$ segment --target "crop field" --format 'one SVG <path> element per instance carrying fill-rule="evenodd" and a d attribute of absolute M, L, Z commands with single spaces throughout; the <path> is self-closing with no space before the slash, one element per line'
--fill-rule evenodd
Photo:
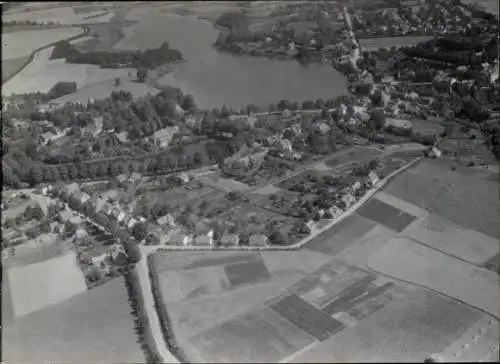
<path fill-rule="evenodd" d="M 45 29 L 15 32 L 2 35 L 2 60 L 6 60 L 28 56 L 37 48 L 56 42 L 63 39 L 69 38 L 83 32 L 80 29 L 71 27 L 64 27 L 66 28 Z"/>
<path fill-rule="evenodd" d="M 357 214 L 366 218 L 374 221 L 390 229 L 400 232 L 405 229 L 408 225 L 416 219 L 416 217 L 409 214 L 396 208 L 377 199 L 371 199 L 357 210 Z"/>
<path fill-rule="evenodd" d="M 76 262 L 76 258 L 74 253 L 68 253 L 66 255 L 41 262 L 20 267 L 12 267 L 7 271 L 15 316 L 20 317 L 58 303 L 70 298 L 87 290 L 86 283 L 81 271 Z"/>
<path fill-rule="evenodd" d="M 363 38 L 359 39 L 359 43 L 361 47 L 365 50 L 371 51 L 375 51 L 381 48 L 390 47 L 394 46 L 398 48 L 405 46 L 409 46 L 414 45 L 418 43 L 426 41 L 432 38 L 428 36 L 406 36 L 404 37 L 387 37 L 367 38 Z"/>
<path fill-rule="evenodd" d="M 423 135 L 434 135 L 439 136 L 444 130 L 445 129 L 443 125 L 437 121 L 418 119 L 412 117 L 412 127 L 415 132 L 419 132 Z"/>
<path fill-rule="evenodd" d="M 353 148 L 340 152 L 333 158 L 326 161 L 325 164 L 331 167 L 336 167 L 345 163 L 364 163 L 370 161 L 378 156 L 383 152 L 376 150 L 372 149 L 360 148 Z"/>
<path fill-rule="evenodd" d="M 1 68 L 2 66 L 2 83 L 4 83 L 7 79 L 11 78 L 14 74 L 24 66 L 24 64 L 28 62 L 30 57 L 28 56 L 23 56 L 25 57 L 21 57 L 7 60 L 2 59 Z"/>
<path fill-rule="evenodd" d="M 498 182 L 484 178 L 479 175 L 461 173 L 443 167 L 443 162 L 426 160 L 417 166 L 404 172 L 384 189 L 387 194 L 392 195 L 405 201 L 435 213 L 453 222 L 466 228 L 478 231 L 496 238 L 500 238 L 500 212 L 498 206 Z"/>
<path fill-rule="evenodd" d="M 457 302 L 431 292 L 420 290 L 408 293 L 405 297 L 389 302 L 385 308 L 378 311 L 356 325 L 346 329 L 311 349 L 295 357 L 292 362 L 387 362 L 420 362 L 431 353 L 439 353 L 464 332 L 471 325 L 483 315 Z"/>
<path fill-rule="evenodd" d="M 75 81 L 79 89 L 86 85 L 105 81 L 106 80 L 113 80 L 117 77 L 127 77 L 128 73 L 127 69 L 102 69 L 98 66 L 90 65 L 66 64 L 64 59 L 50 60 L 49 58 L 52 52 L 53 48 L 51 47 L 38 52 L 34 57 L 33 61 L 29 64 L 18 74 L 3 85 L 2 90 L 2 94 L 6 96 L 13 94 L 19 94 L 31 92 L 47 92 L 58 82 L 68 82 Z M 109 93 L 114 90 L 110 88 Z"/>
<path fill-rule="evenodd" d="M 306 248 L 315 251 L 332 256 L 339 254 L 351 244 L 362 237 L 377 225 L 368 219 L 355 214 L 351 214 L 336 224 L 331 228 L 322 233 L 307 243 Z"/>
<path fill-rule="evenodd" d="M 500 295 L 497 288 L 498 280 L 496 273 L 479 268 L 434 250 L 415 241 L 405 238 L 394 238 L 389 241 L 378 251 L 368 259 L 367 266 L 376 271 L 386 275 L 432 289 L 471 305 L 489 313 L 494 316 L 499 317 Z"/>
<path fill-rule="evenodd" d="M 134 322 L 130 310 L 125 284 L 122 278 L 116 278 L 103 285 L 69 299 L 6 324 L 2 325 L 2 359 L 7 362 L 14 363 L 26 363 L 49 362 L 57 363 L 82 362 L 82 358 L 88 363 L 135 363 L 144 362 L 145 358 L 137 341 L 137 336 L 134 330 Z M 35 300 L 41 299 L 44 295 L 39 295 Z"/>

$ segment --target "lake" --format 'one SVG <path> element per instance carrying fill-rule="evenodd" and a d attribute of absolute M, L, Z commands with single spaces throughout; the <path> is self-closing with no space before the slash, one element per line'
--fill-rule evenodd
<path fill-rule="evenodd" d="M 312 64 L 304 66 L 293 60 L 275 60 L 245 56 L 239 56 L 217 51 L 212 46 L 218 35 L 218 31 L 208 22 L 195 17 L 161 13 L 150 9 L 139 9 L 129 12 L 127 19 L 139 21 L 138 23 L 123 29 L 127 37 L 115 46 L 120 49 L 137 49 L 156 48 L 164 41 L 168 41 L 171 47 L 181 50 L 187 62 L 183 63 L 173 72 L 159 79 L 162 84 L 178 87 L 194 96 L 200 108 L 211 108 L 225 106 L 235 108 L 241 108 L 251 103 L 261 106 L 266 106 L 284 99 L 301 102 L 305 100 L 333 98 L 346 92 L 346 79 L 328 64 Z"/>

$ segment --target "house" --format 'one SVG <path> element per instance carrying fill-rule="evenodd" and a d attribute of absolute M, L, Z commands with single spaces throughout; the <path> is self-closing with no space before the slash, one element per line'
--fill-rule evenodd
<path fill-rule="evenodd" d="M 71 223 L 76 224 L 80 224 L 82 222 L 82 218 L 78 215 L 73 215 L 69 220 Z"/>
<path fill-rule="evenodd" d="M 376 185 L 380 181 L 378 175 L 373 171 L 372 171 L 368 174 L 367 178 L 368 180 L 368 184 L 372 187 Z"/>
<path fill-rule="evenodd" d="M 126 132 L 121 132 L 116 134 L 117 139 L 122 143 L 124 143 L 128 141 L 128 133 Z"/>
<path fill-rule="evenodd" d="M 323 122 L 315 124 L 315 129 L 319 131 L 320 133 L 325 134 L 331 129 L 326 123 Z"/>
<path fill-rule="evenodd" d="M 356 192 L 360 187 L 361 189 L 361 183 L 358 181 L 356 181 L 356 183 L 355 181 L 351 187 L 351 189 L 352 193 Z"/>
<path fill-rule="evenodd" d="M 70 196 L 76 192 L 80 189 L 78 184 L 76 183 L 73 183 L 66 185 L 63 190 L 63 193 L 68 196 Z"/>
<path fill-rule="evenodd" d="M 178 181 L 182 183 L 186 183 L 190 181 L 190 179 L 187 173 L 183 172 L 182 172 L 177 175 L 177 177 Z"/>
<path fill-rule="evenodd" d="M 162 148 L 164 148 L 168 147 L 173 138 L 175 134 L 179 133 L 179 129 L 178 125 L 173 127 L 168 127 L 161 129 L 157 131 L 153 134 L 153 139 L 158 146 Z"/>
<path fill-rule="evenodd" d="M 239 236 L 236 234 L 225 234 L 220 240 L 221 245 L 228 246 L 240 245 L 239 244 Z"/>
<path fill-rule="evenodd" d="M 94 197 L 92 201 L 93 207 L 94 205 L 95 212 L 99 212 L 104 210 L 106 203 L 104 199 L 98 197 Z"/>
<path fill-rule="evenodd" d="M 111 214 L 118 222 L 122 222 L 125 218 L 126 217 L 124 212 L 119 208 L 116 207 L 112 209 Z"/>
<path fill-rule="evenodd" d="M 102 207 L 101 211 L 107 215 L 111 215 L 113 209 L 112 205 L 108 203 L 104 203 Z"/>
<path fill-rule="evenodd" d="M 392 129 L 393 131 L 400 132 L 408 132 L 412 130 L 412 123 L 411 121 L 402 119 L 386 118 L 385 127 Z"/>
<path fill-rule="evenodd" d="M 334 219 L 341 215 L 343 211 L 342 209 L 341 209 L 337 206 L 333 206 L 329 208 L 328 211 L 332 216 L 333 220 Z"/>
<path fill-rule="evenodd" d="M 126 221 L 126 225 L 128 229 L 132 229 L 138 222 L 135 218 L 131 217 Z"/>
<path fill-rule="evenodd" d="M 75 233 L 75 237 L 78 239 L 80 239 L 84 238 L 89 235 L 88 234 L 86 230 L 82 228 L 78 228 Z"/>
<path fill-rule="evenodd" d="M 438 158 L 442 156 L 442 152 L 439 148 L 435 147 L 432 147 L 429 153 L 429 157 L 434 158 Z"/>
<path fill-rule="evenodd" d="M 78 200 L 81 204 L 83 204 L 90 200 L 91 197 L 86 193 L 85 192 L 77 191 L 74 195 L 73 197 Z"/>
<path fill-rule="evenodd" d="M 127 174 L 123 173 L 116 176 L 116 181 L 117 179 L 118 183 L 125 183 L 128 179 Z"/>
<path fill-rule="evenodd" d="M 311 231 L 315 225 L 316 224 L 314 220 L 309 220 L 306 223 L 306 225 Z"/>
<path fill-rule="evenodd" d="M 133 183 L 135 183 L 141 180 L 142 176 L 141 174 L 136 172 L 132 172 L 129 178 L 129 180 Z"/>
<path fill-rule="evenodd" d="M 175 218 L 169 213 L 168 214 L 157 219 L 157 221 L 158 225 L 162 226 L 167 225 L 174 227 L 176 226 Z"/>
<path fill-rule="evenodd" d="M 170 237 L 169 242 L 171 244 L 187 246 L 190 245 L 192 241 L 192 237 L 190 235 L 182 234 L 177 234 Z"/>
<path fill-rule="evenodd" d="M 209 246 L 213 245 L 213 240 L 210 236 L 204 235 L 199 235 L 195 237 L 192 242 L 193 245 L 202 246 Z"/>
<path fill-rule="evenodd" d="M 249 241 L 249 245 L 252 246 L 265 246 L 267 245 L 269 240 L 267 236 L 263 234 L 254 234 L 250 236 Z"/>
<path fill-rule="evenodd" d="M 351 193 L 348 193 L 342 196 L 342 200 L 346 206 L 346 207 L 350 207 L 354 202 L 355 204 L 356 199 L 354 197 Z"/>

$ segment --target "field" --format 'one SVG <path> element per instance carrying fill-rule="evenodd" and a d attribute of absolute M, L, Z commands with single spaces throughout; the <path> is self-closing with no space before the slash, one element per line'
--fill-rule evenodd
<path fill-rule="evenodd" d="M 500 317 L 499 310 L 500 296 L 497 289 L 498 283 L 498 276 L 493 272 L 478 268 L 457 259 L 448 256 L 407 238 L 394 238 L 386 243 L 380 250 L 369 258 L 367 265 L 374 270 L 383 274 L 429 288 L 479 308 L 496 317 Z"/>
<path fill-rule="evenodd" d="M 419 290 L 409 294 L 403 298 L 390 302 L 387 306 L 353 327 L 348 328 L 335 336 L 321 343 L 309 350 L 293 358 L 292 362 L 421 362 L 432 353 L 438 353 L 445 349 L 453 340 L 457 338 L 471 325 L 481 317 L 480 313 L 456 302 L 430 292 Z"/>
<path fill-rule="evenodd" d="M 398 48 L 404 46 L 410 46 L 422 42 L 426 41 L 432 38 L 428 36 L 410 36 L 406 37 L 385 37 L 369 38 L 365 38 L 359 39 L 359 43 L 361 47 L 365 50 L 371 51 L 375 51 L 381 48 L 390 47 L 394 46 Z"/>
<path fill-rule="evenodd" d="M 46 29 L 22 31 L 4 34 L 2 37 L 2 61 L 17 58 L 28 56 L 36 49 L 45 45 L 83 33 L 79 28 L 65 27 L 67 28 Z"/>
<path fill-rule="evenodd" d="M 148 93 L 155 94 L 159 91 L 158 90 L 143 83 L 135 82 L 136 78 L 136 71 L 131 71 L 131 76 L 125 75 L 125 72 L 120 72 L 122 73 L 120 77 L 121 84 L 119 86 L 115 86 L 115 78 L 110 78 L 101 82 L 97 82 L 86 86 L 71 94 L 63 96 L 52 101 L 57 103 L 76 102 L 78 101 L 83 102 L 87 102 L 91 97 L 95 100 L 103 99 L 109 97 L 112 91 L 127 91 L 131 93 L 133 97 L 145 97 Z"/>
<path fill-rule="evenodd" d="M 86 291 L 87 289 L 84 278 L 79 267 L 77 266 L 75 254 L 70 253 L 63 256 L 55 258 L 42 262 L 19 267 L 12 267 L 7 271 L 7 275 L 9 282 L 15 316 L 20 317 L 42 309 L 48 306 L 53 305 Z"/>
<path fill-rule="evenodd" d="M 27 66 L 15 77 L 4 84 L 2 88 L 2 94 L 6 96 L 13 94 L 19 94 L 31 92 L 46 92 L 58 82 L 69 82 L 73 81 L 77 82 L 78 88 L 107 80 L 114 80 L 115 77 L 128 77 L 129 69 L 122 69 L 104 70 L 99 68 L 99 66 L 87 65 L 67 64 L 63 59 L 53 60 L 49 60 L 53 47 L 38 52 L 34 57 L 33 61 Z M 109 93 L 114 90 L 110 88 Z"/>
<path fill-rule="evenodd" d="M 465 174 L 453 170 L 443 162 L 430 160 L 426 160 L 414 168 L 407 170 L 384 189 L 385 192 L 407 202 L 435 213 L 461 226 L 487 234 L 495 238 L 500 238 L 500 212 L 498 208 L 498 183 L 491 179 L 484 178 L 480 175 L 473 173 Z"/>
<path fill-rule="evenodd" d="M 2 68 L 2 82 L 3 84 L 6 80 L 10 78 L 29 61 L 30 57 L 29 56 L 25 56 L 25 57 L 16 58 L 7 60 L 2 60 L 1 66 Z"/>
<path fill-rule="evenodd" d="M 322 178 L 323 174 L 317 171 L 318 170 L 310 169 L 312 170 L 307 170 L 299 174 L 285 180 L 277 184 L 276 187 L 278 187 L 285 190 L 289 190 L 292 186 L 303 181 L 307 181 L 310 178 L 315 178 L 319 180 Z"/>
<path fill-rule="evenodd" d="M 397 232 L 400 232 L 406 228 L 409 224 L 415 220 L 415 217 L 377 199 L 372 199 L 357 210 L 358 214 L 368 219 L 370 219 L 384 226 Z"/>
<path fill-rule="evenodd" d="M 2 18 L 3 21 L 24 21 L 28 20 L 32 21 L 47 22 L 51 21 L 55 23 L 64 24 L 74 24 L 74 25 L 87 23 L 90 21 L 84 17 L 91 15 L 95 15 L 104 12 L 98 9 L 93 11 L 92 13 L 76 13 L 71 6 L 67 6 L 65 7 L 55 7 L 37 10 L 4 14 Z M 109 14 L 97 17 L 91 19 L 92 22 L 106 22 L 113 17 L 112 11 Z"/>
<path fill-rule="evenodd" d="M 144 358 L 135 333 L 133 318 L 130 313 L 130 308 L 125 284 L 122 278 L 117 278 L 103 285 L 69 299 L 6 324 L 2 325 L 2 358 L 5 362 L 18 363 L 55 362 L 69 362 L 110 363 L 135 363 L 144 362 Z M 39 295 L 35 300 L 44 297 Z"/>

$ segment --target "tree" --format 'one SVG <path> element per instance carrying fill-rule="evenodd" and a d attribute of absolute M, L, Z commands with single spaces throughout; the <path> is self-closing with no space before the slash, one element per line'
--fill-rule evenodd
<path fill-rule="evenodd" d="M 373 109 L 371 112 L 370 119 L 370 123 L 375 130 L 378 130 L 384 127 L 385 123 L 385 114 L 383 110 L 378 108 L 377 109 Z"/>
<path fill-rule="evenodd" d="M 196 104 L 194 98 L 191 94 L 188 94 L 184 96 L 184 98 L 181 107 L 186 111 L 192 112 L 196 110 Z"/>
<path fill-rule="evenodd" d="M 142 83 L 144 83 L 148 74 L 148 69 L 146 68 L 139 68 L 137 71 L 137 80 Z"/>
<path fill-rule="evenodd" d="M 148 233 L 147 225 L 145 223 L 141 222 L 136 224 L 135 224 L 132 230 L 132 234 L 136 240 L 140 241 L 144 240 Z"/>
<path fill-rule="evenodd" d="M 115 77 L 114 83 L 116 87 L 117 85 L 117 87 L 121 85 L 121 80 L 118 76 L 116 79 Z"/>

